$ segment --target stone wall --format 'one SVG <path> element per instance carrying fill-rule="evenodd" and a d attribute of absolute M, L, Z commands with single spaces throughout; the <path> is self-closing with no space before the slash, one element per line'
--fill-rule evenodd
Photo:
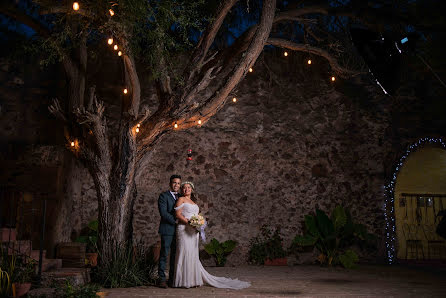
<path fill-rule="evenodd" d="M 163 139 L 152 154 L 150 161 L 137 176 L 138 198 L 135 207 L 134 227 L 137 236 L 151 242 L 155 242 L 159 217 L 157 210 L 157 198 L 159 193 L 167 189 L 169 176 L 174 173 L 180 173 L 184 179 L 194 181 L 202 209 L 209 220 L 208 237 L 220 240 L 233 239 L 239 242 L 238 249 L 227 260 L 233 264 L 245 263 L 250 239 L 256 235 L 263 223 L 273 227 L 280 226 L 287 248 L 294 235 L 301 232 L 304 215 L 318 208 L 329 211 L 339 204 L 350 207 L 354 218 L 368 226 L 371 231 L 381 237 L 385 225 L 383 212 L 384 158 L 390 147 L 384 140 L 385 131 L 388 126 L 387 115 L 376 106 L 371 109 L 360 105 L 364 98 L 348 97 L 320 78 L 312 82 L 302 82 L 299 77 L 284 77 L 281 86 L 268 83 L 266 69 L 257 67 L 255 72 L 243 81 L 236 92 L 237 103 L 228 102 L 221 112 L 202 127 L 173 133 Z M 355 96 L 368 98 L 381 97 L 380 90 L 371 88 L 368 94 L 366 90 Z M 190 163 L 186 161 L 188 148 L 193 150 L 193 159 Z"/>
<path fill-rule="evenodd" d="M 256 235 L 263 224 L 281 228 L 286 248 L 297 233 L 301 233 L 304 216 L 318 208 L 329 211 L 339 204 L 350 207 L 354 218 L 367 225 L 370 230 L 380 236 L 384 234 L 383 187 L 385 180 L 385 159 L 392 149 L 385 137 L 389 122 L 388 112 L 382 102 L 381 91 L 373 86 L 362 87 L 358 84 L 340 81 L 332 84 L 319 73 L 306 73 L 273 57 L 267 64 L 257 63 L 254 72 L 243 81 L 234 92 L 238 99 L 236 103 L 228 102 L 218 114 L 202 127 L 172 133 L 163 138 L 151 154 L 150 161 L 143 166 L 137 177 L 138 198 L 135 205 L 134 228 L 135 236 L 150 244 L 156 243 L 159 218 L 157 200 L 159 193 L 167 189 L 169 176 L 175 172 L 195 183 L 200 205 L 209 222 L 207 237 L 220 240 L 233 239 L 240 243 L 228 260 L 229 265 L 245 264 L 250 239 Z M 94 186 L 86 170 L 84 175 L 80 175 L 79 198 L 71 211 L 73 236 L 96 215 L 97 209 Z M 186 162 L 188 148 L 193 150 L 193 161 Z M 375 255 L 384 255 L 382 250 Z"/>

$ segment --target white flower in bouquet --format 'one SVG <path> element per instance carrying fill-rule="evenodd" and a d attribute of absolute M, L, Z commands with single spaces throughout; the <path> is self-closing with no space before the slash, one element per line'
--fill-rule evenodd
<path fill-rule="evenodd" d="M 207 223 L 203 216 L 200 214 L 196 215 L 193 215 L 189 220 L 189 224 L 197 229 L 197 230 L 200 234 L 201 238 L 203 242 L 206 242 L 205 229 L 207 225 Z"/>
<path fill-rule="evenodd" d="M 194 215 L 188 220 L 190 221 L 190 225 L 198 229 L 205 225 L 205 221 L 204 217 L 200 214 L 196 215 Z"/>

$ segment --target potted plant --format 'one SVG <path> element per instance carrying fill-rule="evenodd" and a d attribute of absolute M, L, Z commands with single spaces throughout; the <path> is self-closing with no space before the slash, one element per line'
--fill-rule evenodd
<path fill-rule="evenodd" d="M 257 237 L 253 238 L 250 242 L 249 256 L 248 259 L 250 263 L 265 265 L 278 265 L 282 266 L 287 265 L 286 252 L 283 248 L 282 241 L 283 241 L 280 235 L 280 230 L 281 229 L 277 228 L 273 231 L 265 225 L 263 225 L 260 233 Z"/>
<path fill-rule="evenodd" d="M 225 240 L 227 241 L 221 243 L 217 240 L 214 238 L 207 244 L 206 244 L 204 248 L 207 253 L 213 257 L 216 263 L 216 266 L 221 267 L 225 265 L 226 261 L 226 257 L 233 251 L 236 246 L 236 241 L 232 240 Z"/>
<path fill-rule="evenodd" d="M 31 287 L 31 283 L 32 279 L 35 274 L 36 263 L 35 260 L 18 257 L 12 279 L 14 291 L 15 293 L 15 297 L 20 297 L 25 295 L 29 291 Z"/>
<path fill-rule="evenodd" d="M 375 239 L 374 235 L 368 233 L 365 226 L 361 224 L 357 224 L 353 223 L 350 213 L 341 206 L 337 206 L 332 212 L 331 217 L 328 217 L 326 213 L 316 208 L 316 215 L 305 215 L 305 234 L 296 236 L 292 242 L 302 247 L 313 246 L 319 251 L 318 261 L 323 265 L 331 266 L 332 265 L 340 264 L 346 268 L 352 268 L 359 259 L 358 255 L 350 248 L 354 243 L 368 241 Z"/>
<path fill-rule="evenodd" d="M 92 220 L 88 225 L 86 229 L 83 234 L 76 239 L 76 242 L 82 243 L 86 243 L 86 263 L 93 267 L 97 266 L 98 250 L 97 246 L 98 236 L 98 220 Z"/>

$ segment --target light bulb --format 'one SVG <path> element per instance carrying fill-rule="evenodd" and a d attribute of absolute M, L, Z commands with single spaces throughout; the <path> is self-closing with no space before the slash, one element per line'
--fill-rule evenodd
<path fill-rule="evenodd" d="M 109 38 L 108 40 L 108 44 L 111 45 L 113 44 L 113 38 Z"/>
<path fill-rule="evenodd" d="M 137 134 L 139 132 L 139 128 L 137 126 L 136 130 Z"/>
<path fill-rule="evenodd" d="M 333 81 L 333 83 L 336 79 L 333 75 L 331 78 L 331 81 Z"/>
<path fill-rule="evenodd" d="M 127 88 L 126 87 L 123 91 L 124 94 L 127 94 L 128 92 Z"/>
<path fill-rule="evenodd" d="M 284 54 L 285 58 L 286 57 L 288 56 L 288 52 L 285 51 Z"/>
<path fill-rule="evenodd" d="M 118 50 L 118 47 L 115 43 L 114 48 L 114 50 Z"/>
<path fill-rule="evenodd" d="M 122 52 L 120 51 L 118 51 L 118 56 L 122 56 Z"/>
<path fill-rule="evenodd" d="M 114 16 L 115 13 L 114 12 L 112 9 L 109 9 L 109 12 L 111 16 Z"/>
<path fill-rule="evenodd" d="M 75 142 L 73 140 L 71 143 L 72 148 L 73 147 L 75 146 Z"/>
<path fill-rule="evenodd" d="M 310 65 L 311 63 L 312 65 L 312 63 L 311 59 L 308 59 L 307 63 Z"/>
<path fill-rule="evenodd" d="M 140 124 L 138 122 L 137 127 L 140 127 Z"/>
<path fill-rule="evenodd" d="M 73 5 L 73 10 L 77 11 L 77 9 L 78 11 L 80 7 L 78 2 L 74 2 Z"/>
<path fill-rule="evenodd" d="M 174 128 L 178 128 L 178 124 L 176 122 L 174 125 Z"/>
<path fill-rule="evenodd" d="M 200 120 L 198 120 L 198 124 L 201 125 L 202 123 L 202 121 Z"/>
<path fill-rule="evenodd" d="M 249 72 L 253 72 L 253 70 L 250 66 L 249 71 Z"/>
<path fill-rule="evenodd" d="M 231 100 L 235 103 L 237 100 L 237 98 L 235 97 Z"/>

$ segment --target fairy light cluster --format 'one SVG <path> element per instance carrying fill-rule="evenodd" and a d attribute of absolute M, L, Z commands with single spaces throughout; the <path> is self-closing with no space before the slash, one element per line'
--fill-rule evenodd
<path fill-rule="evenodd" d="M 384 206 L 384 211 L 386 226 L 386 247 L 387 259 L 389 264 L 393 264 L 395 261 L 395 244 L 396 240 L 395 225 L 395 217 L 394 204 L 395 200 L 394 193 L 396 182 L 396 178 L 404 163 L 408 156 L 413 152 L 417 151 L 421 147 L 427 144 L 434 144 L 439 145 L 446 149 L 446 142 L 441 138 L 432 138 L 426 137 L 420 139 L 416 142 L 408 147 L 403 155 L 398 162 L 393 173 L 391 180 L 385 187 L 384 185 L 386 199 Z"/>

